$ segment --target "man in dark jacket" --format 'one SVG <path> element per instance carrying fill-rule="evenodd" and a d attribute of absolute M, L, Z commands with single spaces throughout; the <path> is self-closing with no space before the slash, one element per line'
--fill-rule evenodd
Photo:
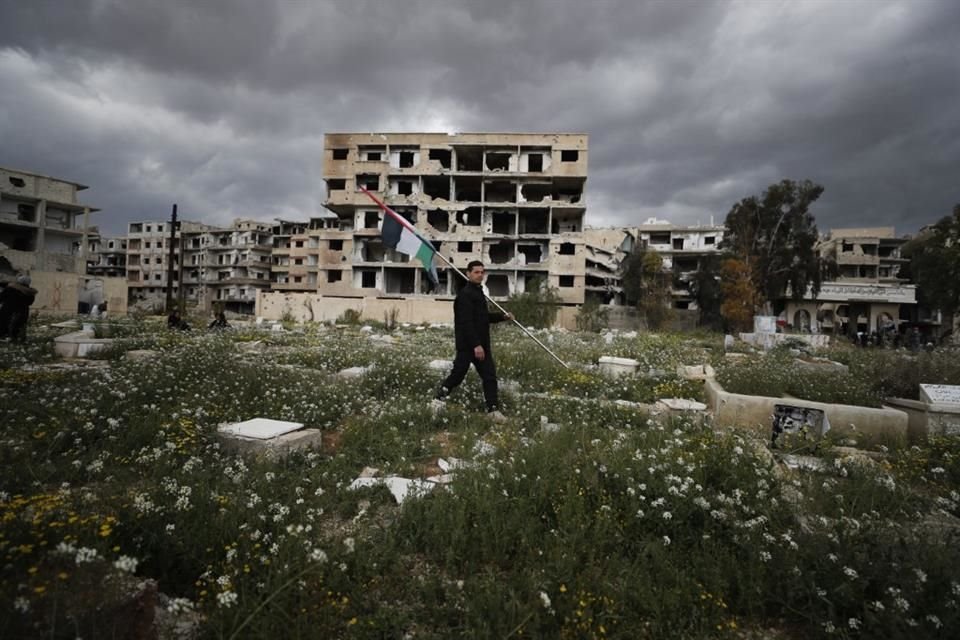
<path fill-rule="evenodd" d="M 456 355 L 450 375 L 445 379 L 437 393 L 436 398 L 441 401 L 462 382 L 472 363 L 482 380 L 485 403 L 488 411 L 494 419 L 499 421 L 505 418 L 499 410 L 498 387 L 495 365 L 491 348 L 489 324 L 513 319 L 510 313 L 489 312 L 482 286 L 486 271 L 481 261 L 471 261 L 467 266 L 466 274 L 469 281 L 459 292 L 454 302 L 454 315 Z"/>
<path fill-rule="evenodd" d="M 37 291 L 30 286 L 31 281 L 28 275 L 20 275 L 15 282 L 9 283 L 0 291 L 0 337 L 10 337 L 12 341 L 24 341 L 26 336 L 26 325 L 29 318 L 29 308 L 35 300 Z"/>

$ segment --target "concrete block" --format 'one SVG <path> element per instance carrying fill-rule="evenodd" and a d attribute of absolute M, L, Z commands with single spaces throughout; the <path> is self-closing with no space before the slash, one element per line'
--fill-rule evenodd
<path fill-rule="evenodd" d="M 692 400 L 680 398 L 665 398 L 657 401 L 655 406 L 662 409 L 670 411 L 705 411 L 708 407 L 703 403 Z"/>
<path fill-rule="evenodd" d="M 222 425 L 218 429 L 219 433 L 248 439 L 267 440 L 292 432 L 303 429 L 303 423 L 276 420 L 261 418 L 255 418 L 242 422 Z"/>
<path fill-rule="evenodd" d="M 322 432 L 318 429 L 301 429 L 272 438 L 264 439 L 243 438 L 229 433 L 218 433 L 218 439 L 224 450 L 235 453 L 250 453 L 255 455 L 273 459 L 281 458 L 293 451 L 301 450 L 313 447 L 318 448 L 322 446 Z"/>
<path fill-rule="evenodd" d="M 908 417 L 908 437 L 911 442 L 923 442 L 930 436 L 960 436 L 960 406 L 953 404 L 932 403 L 899 398 L 887 398 L 886 402 L 893 407 L 905 412 Z"/>
<path fill-rule="evenodd" d="M 637 360 L 633 359 L 608 356 L 604 356 L 599 359 L 599 364 L 601 372 L 605 373 L 612 376 L 617 377 L 621 375 L 627 375 L 635 373 L 639 363 Z"/>

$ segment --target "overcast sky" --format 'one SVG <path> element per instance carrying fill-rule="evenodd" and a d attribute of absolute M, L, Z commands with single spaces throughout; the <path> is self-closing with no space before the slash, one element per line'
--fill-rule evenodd
<path fill-rule="evenodd" d="M 678 223 L 721 222 L 733 203 L 783 178 L 815 180 L 826 188 L 813 210 L 820 228 L 891 225 L 906 233 L 946 215 L 960 199 L 960 2 L 953 0 L 853 1 L 655 2 L 586 0 L 350 0 L 346 1 L 0 0 L 0 164 L 88 184 L 82 200 L 103 210 L 94 217 L 104 233 L 124 233 L 127 221 L 168 218 L 171 202 L 179 203 L 181 218 L 219 224 L 237 217 L 304 219 L 322 210 L 325 194 L 321 174 L 323 133 L 360 131 L 463 131 L 586 132 L 589 136 L 588 225 L 634 225 L 652 216 Z"/>

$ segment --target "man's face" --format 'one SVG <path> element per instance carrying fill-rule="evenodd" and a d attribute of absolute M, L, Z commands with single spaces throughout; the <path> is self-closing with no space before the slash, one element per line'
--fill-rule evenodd
<path fill-rule="evenodd" d="M 482 284 L 485 276 L 485 268 L 482 266 L 475 266 L 467 272 L 468 279 L 473 283 L 476 284 Z"/>

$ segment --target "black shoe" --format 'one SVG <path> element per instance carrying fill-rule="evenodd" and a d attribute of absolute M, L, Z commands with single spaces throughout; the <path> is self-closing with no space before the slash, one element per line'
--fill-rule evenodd
<path fill-rule="evenodd" d="M 444 386 L 440 386 L 440 387 L 436 393 L 435 398 L 437 400 L 444 401 L 448 397 L 450 393 L 450 389 L 449 389 Z"/>

